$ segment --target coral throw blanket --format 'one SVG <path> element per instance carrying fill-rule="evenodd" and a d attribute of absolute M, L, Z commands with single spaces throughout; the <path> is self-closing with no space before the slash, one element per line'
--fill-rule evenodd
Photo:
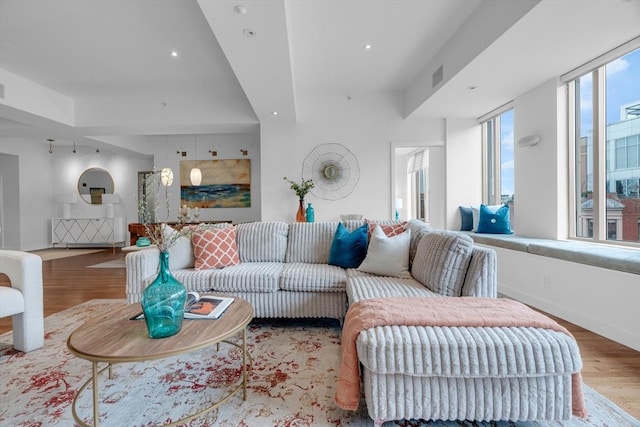
<path fill-rule="evenodd" d="M 350 306 L 345 319 L 341 345 L 341 361 L 335 399 L 338 406 L 347 410 L 357 410 L 360 397 L 360 383 L 359 362 L 356 349 L 356 341 L 359 333 L 363 330 L 379 326 L 395 325 L 416 326 L 465 327 L 531 327 L 547 329 L 561 332 L 571 336 L 570 332 L 550 318 L 516 301 L 505 299 L 466 297 L 436 298 L 393 297 L 370 299 L 358 302 Z M 572 404 L 573 414 L 579 417 L 586 417 L 587 413 L 584 401 L 581 372 L 572 374 Z"/>

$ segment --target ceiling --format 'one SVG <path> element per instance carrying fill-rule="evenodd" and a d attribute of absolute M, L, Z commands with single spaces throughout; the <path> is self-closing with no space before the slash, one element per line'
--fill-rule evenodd
<path fill-rule="evenodd" d="M 136 151 L 136 139 L 152 135 L 210 133 L 255 132 L 265 120 L 297 121 L 299 100 L 326 93 L 352 97 L 384 92 L 396 93 L 404 107 L 405 120 L 451 117 L 479 117 L 546 81 L 568 71 L 640 34 L 640 0 L 518 0 L 275 0 L 0 0 L 0 90 L 0 137 L 54 138 L 92 145 L 105 143 Z M 432 86 L 433 73 L 442 63 L 446 64 L 443 82 Z M 13 98 L 16 92 L 41 95 Z"/>

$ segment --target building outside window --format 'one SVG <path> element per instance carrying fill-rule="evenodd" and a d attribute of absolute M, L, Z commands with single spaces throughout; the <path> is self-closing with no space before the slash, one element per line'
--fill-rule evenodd
<path fill-rule="evenodd" d="M 570 126 L 570 139 L 572 147 L 572 200 L 571 237 L 589 239 L 596 241 L 640 243 L 640 232 L 638 220 L 640 213 L 640 48 L 599 64 L 568 82 Z"/>
<path fill-rule="evenodd" d="M 509 105 L 501 112 L 483 121 L 482 122 L 484 157 L 483 165 L 484 171 L 484 178 L 483 199 L 486 204 L 493 205 L 504 203 L 509 204 L 511 226 L 515 229 L 514 181 L 514 111 Z"/>

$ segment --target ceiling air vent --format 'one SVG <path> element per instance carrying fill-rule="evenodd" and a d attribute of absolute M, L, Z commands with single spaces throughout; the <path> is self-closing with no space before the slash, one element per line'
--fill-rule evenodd
<path fill-rule="evenodd" d="M 443 79 L 443 67 L 442 65 L 433 73 L 432 78 L 432 88 L 435 88 Z"/>

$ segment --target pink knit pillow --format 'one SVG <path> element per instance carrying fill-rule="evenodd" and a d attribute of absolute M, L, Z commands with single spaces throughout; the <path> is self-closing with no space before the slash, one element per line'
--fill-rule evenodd
<path fill-rule="evenodd" d="M 240 263 L 236 239 L 236 231 L 235 227 L 230 227 L 226 228 L 218 228 L 198 230 L 193 233 L 192 240 L 194 249 L 195 265 L 195 270 L 218 269 L 238 264 Z"/>
<path fill-rule="evenodd" d="M 401 234 L 406 231 L 407 227 L 407 221 L 395 224 L 378 224 L 374 221 L 364 220 L 368 225 L 368 241 L 371 241 L 372 234 L 376 226 L 380 226 L 382 230 L 387 237 L 393 237 Z"/>

